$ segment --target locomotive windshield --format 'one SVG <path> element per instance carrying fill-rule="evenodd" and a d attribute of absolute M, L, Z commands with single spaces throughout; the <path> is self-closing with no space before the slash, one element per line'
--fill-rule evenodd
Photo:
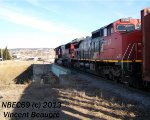
<path fill-rule="evenodd" d="M 135 29 L 135 25 L 131 24 L 118 24 L 116 27 L 117 31 L 134 31 Z"/>

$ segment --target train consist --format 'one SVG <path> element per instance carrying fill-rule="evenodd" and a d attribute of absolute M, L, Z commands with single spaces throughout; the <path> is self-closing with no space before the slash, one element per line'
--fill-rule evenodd
<path fill-rule="evenodd" d="M 88 37 L 77 38 L 66 44 L 55 48 L 56 56 L 55 63 L 65 66 L 75 68 L 89 72 L 106 77 L 109 79 L 119 82 L 134 86 L 135 87 L 150 86 L 150 55 L 149 51 L 150 47 L 150 8 L 147 8 L 141 11 L 141 20 L 139 19 L 126 18 L 120 19 L 105 26 L 97 30 L 93 31 L 91 37 L 87 36 Z"/>

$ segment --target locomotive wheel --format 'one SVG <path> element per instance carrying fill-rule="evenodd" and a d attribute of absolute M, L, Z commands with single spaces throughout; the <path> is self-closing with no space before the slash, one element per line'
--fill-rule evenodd
<path fill-rule="evenodd" d="M 109 74 L 105 74 L 105 78 L 108 79 L 109 79 Z"/>
<path fill-rule="evenodd" d="M 121 79 L 123 80 L 123 84 L 124 84 L 129 87 L 131 85 L 130 78 L 129 76 L 125 76 Z"/>
<path fill-rule="evenodd" d="M 108 79 L 113 80 L 114 80 L 114 76 L 111 71 L 108 75 Z"/>
<path fill-rule="evenodd" d="M 128 80 L 125 84 L 126 86 L 130 87 L 131 85 L 129 81 Z"/>
<path fill-rule="evenodd" d="M 138 89 L 142 88 L 142 83 L 138 77 L 134 77 L 133 80 L 133 87 L 138 88 Z"/>
<path fill-rule="evenodd" d="M 119 77 L 114 77 L 114 82 L 118 83 L 119 81 Z"/>

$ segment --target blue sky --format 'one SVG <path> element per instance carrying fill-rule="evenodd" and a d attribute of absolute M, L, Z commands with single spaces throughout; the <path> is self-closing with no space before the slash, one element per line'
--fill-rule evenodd
<path fill-rule="evenodd" d="M 91 32 L 116 20 L 120 18 L 130 17 L 135 18 L 140 18 L 140 12 L 142 9 L 150 6 L 150 0 L 123 0 L 125 1 L 119 0 L 0 0 L 0 47 L 8 46 L 8 48 L 44 48 L 42 47 L 50 48 L 54 48 L 59 45 L 64 44 L 78 37 L 90 36 Z"/>

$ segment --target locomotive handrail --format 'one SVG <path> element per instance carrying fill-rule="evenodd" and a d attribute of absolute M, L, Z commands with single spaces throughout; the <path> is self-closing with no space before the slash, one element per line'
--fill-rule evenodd
<path fill-rule="evenodd" d="M 130 43 L 127 48 L 122 58 L 122 60 L 124 60 L 124 59 L 127 54 L 128 51 L 129 53 L 127 57 L 127 61 L 128 60 L 132 52 L 135 45 L 135 43 Z M 122 64 L 121 66 L 123 70 L 124 65 L 123 61 Z M 127 62 L 127 64 L 128 68 L 127 66 L 128 70 L 129 70 L 129 64 Z M 131 46 L 131 47 L 130 48 L 130 46 Z M 130 50 L 130 51 L 129 52 L 129 50 Z"/>
<path fill-rule="evenodd" d="M 124 58 L 128 50 L 131 45 L 131 43 L 130 43 L 127 48 L 122 58 L 123 61 L 124 59 Z"/>
<path fill-rule="evenodd" d="M 127 48 L 122 58 L 123 61 L 124 59 L 127 54 L 128 51 L 129 53 L 127 57 L 127 61 L 128 60 L 133 50 L 133 48 L 134 48 L 136 43 L 130 43 Z M 129 50 L 130 50 L 130 51 L 129 52 Z"/>
<path fill-rule="evenodd" d="M 128 60 L 133 50 L 133 48 L 134 48 L 136 43 L 133 43 L 132 47 L 128 56 L 127 59 Z"/>

